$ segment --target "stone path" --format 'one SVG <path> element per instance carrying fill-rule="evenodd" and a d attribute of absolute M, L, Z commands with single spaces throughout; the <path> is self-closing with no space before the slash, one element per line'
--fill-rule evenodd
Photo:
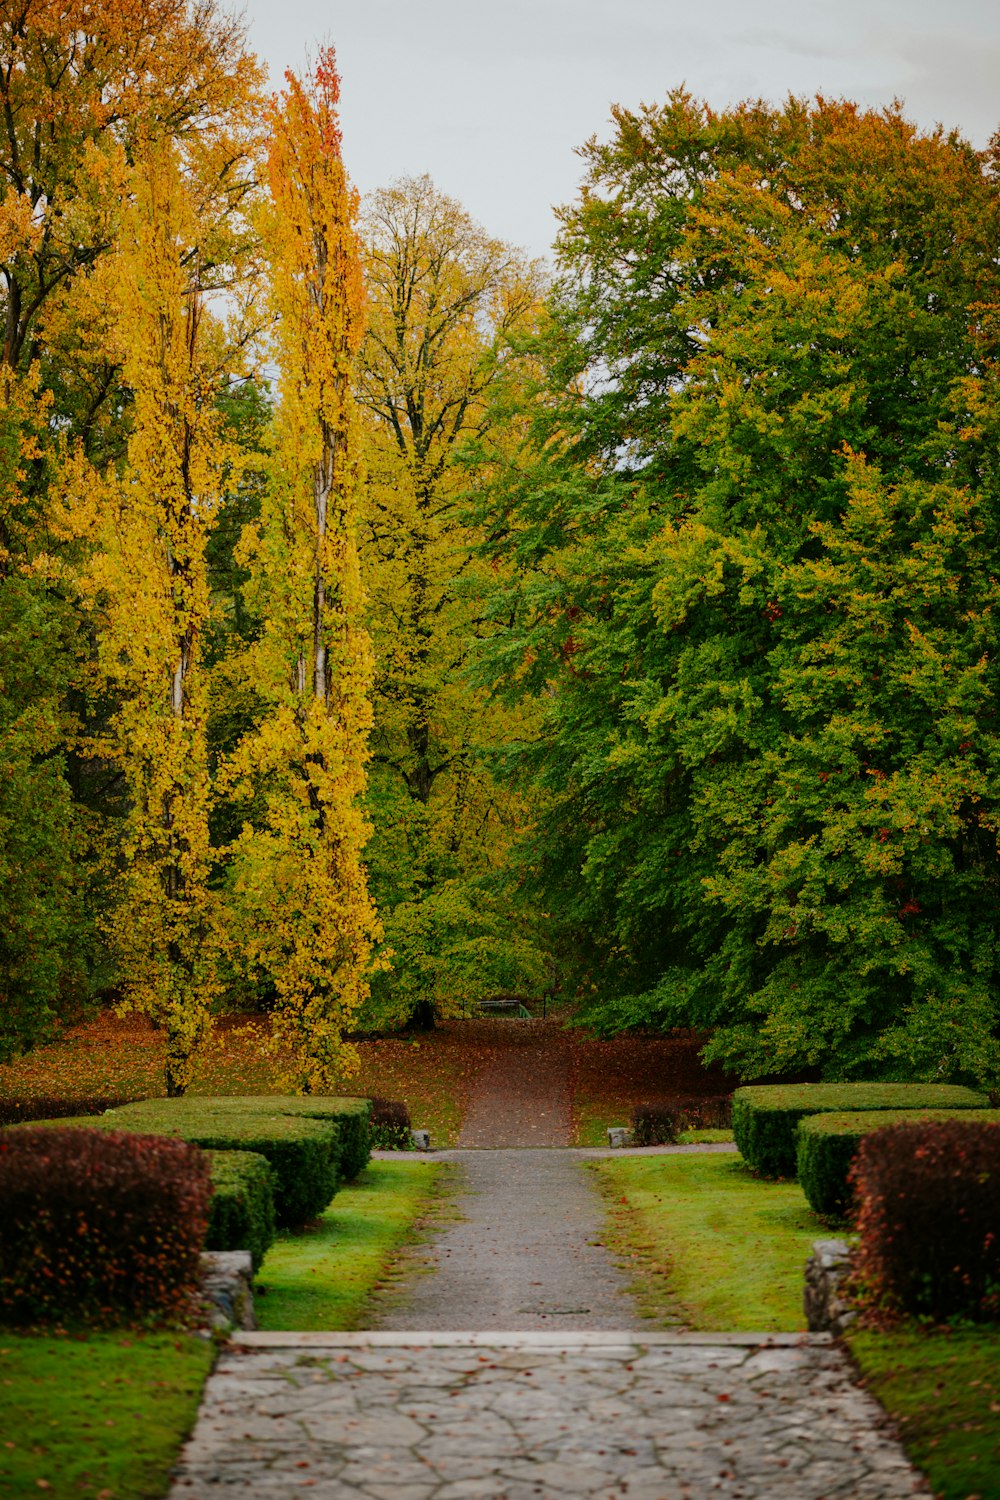
<path fill-rule="evenodd" d="M 877 1405 L 853 1383 L 845 1357 L 822 1336 L 784 1337 L 597 1334 L 526 1334 L 518 1336 L 436 1334 L 405 1344 L 397 1335 L 240 1335 L 212 1375 L 193 1438 L 188 1444 L 169 1500 L 212 1500 L 224 1491 L 266 1500 L 309 1494 L 328 1500 L 649 1500 L 699 1500 L 714 1496 L 743 1500 L 888 1500 L 931 1493 L 884 1430 Z"/>
<path fill-rule="evenodd" d="M 169 1500 L 213 1500 L 223 1492 L 270 1500 L 309 1494 L 325 1500 L 706 1500 L 890 1500 L 931 1493 L 885 1427 L 880 1407 L 855 1385 L 847 1359 L 826 1335 L 652 1333 L 642 1328 L 624 1278 L 603 1246 L 603 1211 L 581 1160 L 605 1151 L 566 1149 L 570 1138 L 570 1059 L 549 1028 L 523 1022 L 513 1045 L 479 1079 L 460 1139 L 463 1149 L 439 1153 L 459 1166 L 462 1215 L 413 1256 L 403 1299 L 385 1295 L 373 1304 L 374 1332 L 236 1335 L 208 1381 L 196 1428 L 182 1456 Z"/>
<path fill-rule="evenodd" d="M 624 1277 L 602 1245 L 604 1225 L 602 1206 L 577 1155 L 564 1150 L 527 1149 L 441 1152 L 459 1166 L 462 1218 L 435 1236 L 433 1243 L 411 1256 L 415 1274 L 408 1279 L 401 1302 L 396 1294 L 374 1303 L 372 1327 L 390 1330 L 430 1330 L 633 1329 L 639 1320 Z"/>

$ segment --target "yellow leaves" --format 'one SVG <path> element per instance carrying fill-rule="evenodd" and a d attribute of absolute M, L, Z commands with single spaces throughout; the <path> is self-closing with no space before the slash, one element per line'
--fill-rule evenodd
<path fill-rule="evenodd" d="M 206 360 L 206 333 L 213 327 L 203 312 L 197 265 L 198 214 L 175 146 L 156 140 L 139 151 L 116 259 L 115 309 L 126 379 L 133 395 L 133 427 L 124 471 L 105 482 L 99 525 L 102 543 L 87 580 L 91 603 L 102 623 L 99 654 L 106 681 L 119 694 L 111 735 L 130 790 L 123 842 L 128 858 L 108 927 L 120 960 L 128 1003 L 149 1014 L 167 1033 L 167 1091 L 182 1092 L 190 1080 L 193 1054 L 209 1028 L 212 1001 L 217 993 L 217 900 L 208 887 L 211 858 L 208 821 L 212 800 L 206 745 L 206 685 L 201 661 L 202 636 L 210 610 L 205 548 L 230 456 L 215 407 L 213 370 Z"/>
<path fill-rule="evenodd" d="M 37 214 L 28 193 L 8 191 L 0 202 L 0 262 L 6 262 L 20 255 L 32 252 L 40 242 L 44 227 L 41 214 Z"/>
<path fill-rule="evenodd" d="M 360 856 L 369 831 L 357 802 L 365 786 L 372 649 L 361 618 L 363 604 L 355 532 L 356 445 L 350 377 L 362 330 L 360 256 L 354 225 L 357 204 L 341 163 L 336 108 L 338 85 L 332 52 L 325 50 L 306 84 L 289 74 L 286 91 L 269 112 L 268 174 L 272 200 L 260 221 L 269 263 L 281 391 L 259 523 L 245 535 L 240 554 L 251 572 L 251 592 L 265 620 L 261 636 L 249 653 L 248 667 L 270 714 L 237 748 L 223 772 L 223 783 L 256 795 L 255 811 L 231 850 L 228 950 L 245 973 L 266 976 L 276 991 L 274 1047 L 291 1051 L 297 1086 L 329 1089 L 356 1067 L 355 1051 L 342 1040 L 367 995 L 373 945 L 381 935 Z"/>

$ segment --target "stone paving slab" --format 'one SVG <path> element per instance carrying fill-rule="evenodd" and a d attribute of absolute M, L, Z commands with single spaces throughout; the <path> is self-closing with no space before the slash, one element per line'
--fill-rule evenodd
<path fill-rule="evenodd" d="M 398 1332 L 366 1331 L 311 1331 L 303 1332 L 261 1331 L 234 1332 L 230 1338 L 231 1345 L 240 1348 L 320 1349 L 375 1348 L 382 1347 L 416 1349 L 431 1346 L 454 1348 L 480 1347 L 530 1349 L 569 1349 L 634 1346 L 637 1337 L 627 1330 L 581 1330 L 570 1334 L 540 1330 L 523 1330 L 504 1333 L 475 1331 L 447 1332 L 435 1329 L 409 1333 L 404 1339 Z M 727 1346 L 751 1348 L 825 1346 L 834 1342 L 830 1333 L 776 1332 L 744 1332 L 681 1330 L 668 1332 L 644 1331 L 640 1338 L 644 1347 L 688 1345 L 719 1347 Z"/>
<path fill-rule="evenodd" d="M 594 1331 L 557 1344 L 550 1335 L 515 1331 L 508 1336 L 430 1332 L 406 1341 L 341 1334 L 312 1336 L 327 1343 L 303 1344 L 306 1336 L 245 1334 L 224 1353 L 207 1386 L 197 1426 L 182 1455 L 169 1500 L 215 1500 L 225 1492 L 276 1500 L 309 1492 L 326 1500 L 693 1500 L 717 1496 L 740 1500 L 889 1500 L 932 1493 L 908 1462 L 873 1399 L 855 1385 L 844 1353 L 829 1341 L 813 1337 L 715 1338 Z"/>

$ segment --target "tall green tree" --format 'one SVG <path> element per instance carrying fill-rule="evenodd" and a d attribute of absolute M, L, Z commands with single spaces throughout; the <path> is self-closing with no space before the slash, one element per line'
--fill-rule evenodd
<path fill-rule="evenodd" d="M 467 671 L 474 640 L 483 628 L 480 604 L 491 571 L 478 553 L 483 531 L 469 524 L 460 501 L 483 476 L 468 454 L 494 427 L 497 389 L 517 382 L 526 358 L 517 345 L 537 317 L 542 282 L 539 267 L 487 233 L 425 177 L 402 181 L 372 196 L 363 219 L 368 323 L 358 362 L 358 401 L 364 417 L 364 485 L 361 497 L 362 564 L 376 661 L 370 805 L 375 832 L 368 855 L 393 961 L 376 982 L 372 1012 L 383 1025 L 418 1012 L 426 1019 L 453 1012 L 485 992 L 543 987 L 547 977 L 533 922 L 519 915 L 498 882 L 517 828 L 531 817 L 526 798 L 494 777 L 490 759 L 505 747 L 525 713 L 505 709 L 471 681 Z"/>
<path fill-rule="evenodd" d="M 998 973 L 990 913 L 997 897 L 994 597 L 995 503 L 984 479 L 990 462 L 965 389 L 988 353 L 972 309 L 995 298 L 996 188 L 981 159 L 958 137 L 920 134 L 895 110 L 873 115 L 844 104 L 747 105 L 718 116 L 678 93 L 661 109 L 618 113 L 612 142 L 587 146 L 590 175 L 580 202 L 563 213 L 561 281 L 549 344 L 550 378 L 519 473 L 496 494 L 498 545 L 525 563 L 524 582 L 493 605 L 518 620 L 496 665 L 546 704 L 546 732 L 533 758 L 555 804 L 530 855 L 544 891 L 579 937 L 580 978 L 603 1025 L 692 1024 L 714 1028 L 709 1051 L 750 1076 L 808 1065 L 838 1074 L 987 1078 L 998 1066 Z"/>

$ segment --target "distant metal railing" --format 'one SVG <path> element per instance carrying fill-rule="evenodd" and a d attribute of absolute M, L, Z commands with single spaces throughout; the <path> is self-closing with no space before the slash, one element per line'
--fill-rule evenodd
<path fill-rule="evenodd" d="M 526 1019 L 532 1019 L 531 1013 L 518 997 L 499 997 L 495 998 L 482 999 L 478 1002 L 479 1012 L 490 1014 L 499 1014 Z"/>

